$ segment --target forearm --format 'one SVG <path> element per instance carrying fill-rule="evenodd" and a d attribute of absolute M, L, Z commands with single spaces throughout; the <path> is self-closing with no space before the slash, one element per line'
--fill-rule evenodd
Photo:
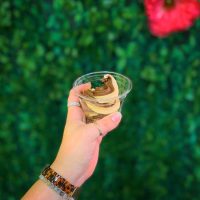
<path fill-rule="evenodd" d="M 51 185 L 51 182 L 42 172 L 40 176 L 41 179 L 40 179 L 36 182 L 35 183 L 24 196 L 22 199 L 23 200 L 47 200 L 45 199 L 52 200 L 58 200 L 62 199 L 62 198 L 59 193 L 60 192 L 54 191 L 54 190 L 58 189 L 57 185 L 52 186 L 54 185 L 49 186 L 50 183 Z M 56 173 L 63 178 L 70 184 L 76 185 L 75 178 L 75 173 L 71 170 L 70 169 L 68 165 L 68 167 L 64 167 L 64 165 L 59 162 L 54 161 L 52 165 L 49 167 L 51 168 L 50 171 L 46 173 L 52 180 L 54 182 L 50 174 L 50 173 L 54 174 Z M 43 170 L 47 171 L 46 170 L 48 167 Z"/>
<path fill-rule="evenodd" d="M 34 184 L 27 192 L 22 198 L 22 200 L 47 200 L 45 199 L 52 200 L 60 200 L 62 199 L 55 191 L 48 187 L 48 185 L 43 182 L 44 181 L 39 180 L 38 181 L 34 183 Z"/>

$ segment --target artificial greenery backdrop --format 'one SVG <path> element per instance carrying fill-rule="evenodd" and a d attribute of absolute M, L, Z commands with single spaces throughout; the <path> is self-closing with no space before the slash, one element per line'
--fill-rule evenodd
<path fill-rule="evenodd" d="M 45 164 L 53 161 L 60 143 L 66 115 L 66 99 L 73 82 L 78 76 L 92 71 L 107 70 L 119 72 L 130 77 L 133 82 L 133 90 L 125 102 L 123 110 L 123 120 L 119 128 L 107 136 L 102 142 L 99 163 L 94 175 L 82 188 L 79 199 L 86 200 L 99 200 L 103 199 L 112 200 L 196 200 L 200 199 L 200 103 L 200 21 L 198 20 L 191 29 L 185 32 L 174 34 L 167 38 L 161 39 L 151 36 L 148 30 L 144 8 L 141 1 L 118 0 L 68 0 L 40 1 L 24 0 L 5 0 L 0 3 L 0 124 L 0 199 L 5 200 L 19 199 L 37 178 Z"/>

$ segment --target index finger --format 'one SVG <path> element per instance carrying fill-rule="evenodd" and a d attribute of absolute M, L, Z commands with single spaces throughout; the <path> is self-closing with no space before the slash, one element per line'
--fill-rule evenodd
<path fill-rule="evenodd" d="M 79 98 L 78 95 L 82 92 L 86 90 L 91 88 L 91 83 L 84 83 L 86 84 L 82 84 L 71 89 L 69 95 L 68 99 L 68 103 L 73 102 L 79 102 Z M 70 106 L 69 108 L 68 106 L 68 111 L 67 120 L 72 121 L 81 121 L 83 122 L 84 117 L 84 113 L 81 107 L 77 106 Z"/>

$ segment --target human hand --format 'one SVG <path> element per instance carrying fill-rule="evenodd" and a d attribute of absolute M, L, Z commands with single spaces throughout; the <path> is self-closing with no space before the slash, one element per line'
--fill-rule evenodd
<path fill-rule="evenodd" d="M 85 120 L 85 116 L 81 108 L 77 106 L 72 106 L 68 108 L 68 113 L 62 141 L 61 145 L 56 158 L 51 167 L 59 174 L 68 180 L 69 182 L 79 188 L 93 173 L 95 169 L 98 159 L 100 143 L 101 143 L 102 139 L 107 133 L 116 128 L 121 120 L 121 113 L 118 112 L 105 117 L 95 123 L 86 124 Z M 79 98 L 76 96 L 74 88 L 72 89 L 68 98 L 68 102 L 79 102 Z M 88 83 L 77 87 L 77 91 L 81 92 L 90 88 L 92 84 Z M 98 128 L 100 129 L 103 135 L 100 135 Z"/>

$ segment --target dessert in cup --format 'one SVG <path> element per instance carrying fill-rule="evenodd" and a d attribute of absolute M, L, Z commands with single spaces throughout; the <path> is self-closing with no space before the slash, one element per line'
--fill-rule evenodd
<path fill-rule="evenodd" d="M 86 123 L 96 122 L 95 121 L 115 112 L 120 111 L 121 111 L 123 102 L 125 98 L 132 88 L 132 84 L 131 80 L 123 75 L 113 72 L 103 71 L 99 71 L 101 72 L 95 72 L 84 75 L 80 77 L 75 81 L 73 86 L 75 87 L 82 84 L 90 82 L 91 84 L 91 88 L 82 92 L 81 94 L 78 94 L 81 105 L 86 117 Z"/>

